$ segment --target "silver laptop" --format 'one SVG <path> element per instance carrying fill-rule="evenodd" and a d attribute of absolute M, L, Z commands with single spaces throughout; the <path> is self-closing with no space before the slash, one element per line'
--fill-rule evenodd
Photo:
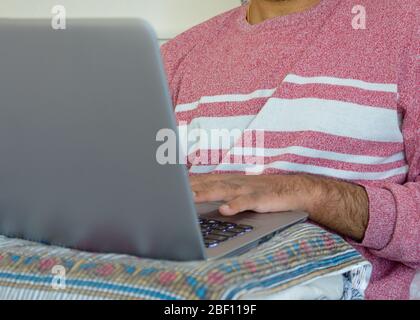
<path fill-rule="evenodd" d="M 299 212 L 257 214 L 249 212 L 231 218 L 223 217 L 216 212 L 218 204 L 194 205 L 185 165 L 159 165 L 155 153 L 161 142 L 156 141 L 156 133 L 163 128 L 177 129 L 155 33 L 148 24 L 139 20 L 68 20 L 66 30 L 53 30 L 48 20 L 0 20 L 0 234 L 88 251 L 127 254 L 144 257 L 183 261 L 219 258 L 239 254 L 265 241 L 281 230 L 306 219 L 307 214 Z"/>

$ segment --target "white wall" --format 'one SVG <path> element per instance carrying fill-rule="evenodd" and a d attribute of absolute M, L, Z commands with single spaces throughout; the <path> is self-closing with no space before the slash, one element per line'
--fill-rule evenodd
<path fill-rule="evenodd" d="M 0 0 L 0 17 L 13 18 L 40 18 L 51 17 L 51 8 L 56 5 L 64 5 L 66 9 L 67 17 L 141 17 L 152 23 L 156 30 L 160 39 L 168 39 L 193 26 L 218 14 L 240 5 L 240 0 Z"/>

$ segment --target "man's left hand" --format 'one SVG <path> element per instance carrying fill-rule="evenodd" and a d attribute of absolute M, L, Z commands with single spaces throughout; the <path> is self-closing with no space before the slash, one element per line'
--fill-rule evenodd
<path fill-rule="evenodd" d="M 231 216 L 246 211 L 251 211 L 262 213 L 289 211 L 304 211 L 308 213 L 311 219 L 344 235 L 352 237 L 357 240 L 362 240 L 368 223 L 368 197 L 364 188 L 358 185 L 346 182 L 318 176 L 302 174 L 278 175 L 248 175 L 213 174 L 193 176 L 189 178 L 196 203 L 221 201 L 226 202 L 219 209 L 220 213 L 227 216 Z"/>
<path fill-rule="evenodd" d="M 258 176 L 238 175 L 198 175 L 190 178 L 192 188 L 196 203 L 205 202 L 222 201 L 226 203 L 220 207 L 220 212 L 224 215 L 234 215 L 249 210 L 261 213 L 297 210 L 307 211 L 311 198 L 317 197 L 317 193 L 313 182 L 302 175 L 262 175 Z"/>

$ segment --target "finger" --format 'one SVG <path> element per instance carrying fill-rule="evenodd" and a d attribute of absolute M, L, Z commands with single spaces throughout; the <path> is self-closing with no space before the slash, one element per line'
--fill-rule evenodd
<path fill-rule="evenodd" d="M 190 183 L 192 186 L 198 184 L 212 182 L 221 181 L 225 181 L 230 180 L 231 176 L 232 175 L 216 174 L 204 174 L 202 175 L 198 175 L 190 176 Z"/>
<path fill-rule="evenodd" d="M 215 182 L 211 183 L 207 182 L 192 186 L 192 190 L 194 197 L 195 202 L 199 203 L 203 202 L 224 201 L 229 201 L 236 197 L 238 190 L 232 188 L 228 185 L 224 183 L 220 182 Z"/>
<path fill-rule="evenodd" d="M 256 211 L 258 210 L 259 202 L 259 197 L 254 194 L 246 194 L 248 195 L 244 195 L 237 197 L 225 204 L 220 207 L 219 210 L 222 215 L 228 216 L 232 216 L 245 211 Z"/>
<path fill-rule="evenodd" d="M 216 180 L 222 179 L 222 176 L 224 175 L 210 174 L 199 174 L 195 175 L 192 175 L 189 177 L 191 182 L 200 182 Z"/>

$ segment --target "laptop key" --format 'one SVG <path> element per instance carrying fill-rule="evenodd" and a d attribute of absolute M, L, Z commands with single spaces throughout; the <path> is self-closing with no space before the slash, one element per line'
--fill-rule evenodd
<path fill-rule="evenodd" d="M 252 226 L 248 225 L 238 225 L 237 228 L 239 228 L 246 232 L 249 232 L 253 230 L 254 228 Z"/>
<path fill-rule="evenodd" d="M 213 229 L 213 227 L 211 226 L 207 226 L 209 227 L 201 227 L 201 231 L 212 231 Z"/>
<path fill-rule="evenodd" d="M 217 246 L 218 246 L 219 242 L 214 240 L 205 240 L 204 243 L 207 248 L 213 248 Z"/>
<path fill-rule="evenodd" d="M 226 226 L 220 225 L 216 225 L 218 226 L 215 226 L 213 230 L 218 231 L 224 232 L 229 230 L 230 229 Z"/>
<path fill-rule="evenodd" d="M 225 222 L 220 225 L 226 228 L 229 229 L 236 227 L 237 225 L 233 223 L 229 223 Z"/>
<path fill-rule="evenodd" d="M 222 222 L 215 220 L 207 220 L 206 223 L 214 226 L 218 225 Z"/>

